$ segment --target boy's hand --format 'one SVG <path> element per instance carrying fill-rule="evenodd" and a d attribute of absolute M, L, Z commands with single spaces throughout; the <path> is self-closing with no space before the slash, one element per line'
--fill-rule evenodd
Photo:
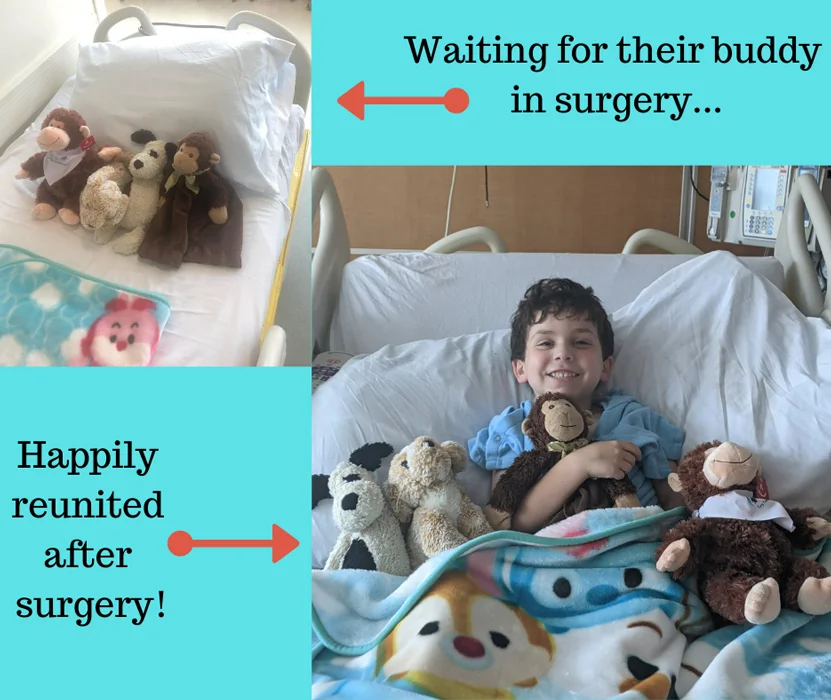
<path fill-rule="evenodd" d="M 635 444 L 623 441 L 603 441 L 590 444 L 574 453 L 575 458 L 578 454 L 581 459 L 581 465 L 585 472 L 587 478 L 603 478 L 622 479 L 641 458 L 641 452 Z"/>

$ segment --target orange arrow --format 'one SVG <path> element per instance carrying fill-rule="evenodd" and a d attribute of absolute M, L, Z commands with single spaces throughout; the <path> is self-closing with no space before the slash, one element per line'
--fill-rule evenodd
<path fill-rule="evenodd" d="M 268 540 L 195 540 L 185 531 L 174 532 L 168 539 L 168 547 L 171 553 L 177 556 L 185 556 L 191 552 L 194 547 L 219 548 L 235 547 L 240 548 L 272 548 L 272 560 L 274 564 L 299 546 L 299 542 L 289 534 L 274 524 L 272 528 L 272 539 Z"/>
<path fill-rule="evenodd" d="M 443 96 L 433 97 L 372 96 L 365 96 L 365 84 L 362 80 L 338 98 L 338 103 L 360 120 L 364 120 L 365 105 L 372 104 L 402 105 L 407 104 L 441 104 L 452 113 L 460 113 L 466 110 L 469 105 L 469 96 L 462 88 L 451 88 Z"/>

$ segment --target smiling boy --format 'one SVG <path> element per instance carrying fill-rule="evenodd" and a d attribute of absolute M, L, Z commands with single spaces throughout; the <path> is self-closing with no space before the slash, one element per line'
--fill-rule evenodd
<path fill-rule="evenodd" d="M 539 480 L 526 495 L 513 520 L 513 529 L 532 533 L 545 526 L 588 478 L 623 478 L 626 474 L 634 482 L 641 506 L 660 505 L 667 509 L 683 504 L 665 482 L 669 473 L 678 467 L 684 436 L 683 432 L 656 412 L 621 391 L 605 391 L 613 370 L 614 334 L 606 312 L 592 290 L 567 279 L 544 279 L 531 286 L 520 303 L 511 323 L 511 353 L 514 376 L 519 383 L 528 383 L 536 398 L 546 392 L 562 392 L 581 409 L 592 410 L 596 423 L 592 442 L 562 459 Z M 494 484 L 520 453 L 534 448 L 529 439 L 522 434 L 521 425 L 530 412 L 532 401 L 526 401 L 519 407 L 508 407 L 469 443 L 470 459 L 493 473 Z"/>

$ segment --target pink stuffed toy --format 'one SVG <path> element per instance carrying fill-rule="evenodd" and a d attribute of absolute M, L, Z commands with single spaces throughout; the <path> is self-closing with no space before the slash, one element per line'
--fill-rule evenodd
<path fill-rule="evenodd" d="M 148 366 L 153 357 L 160 338 L 160 328 L 153 311 L 156 307 L 155 303 L 147 298 L 120 296 L 107 303 L 106 312 L 93 323 L 81 344 L 82 359 L 78 364 L 91 364 L 95 366 Z"/>

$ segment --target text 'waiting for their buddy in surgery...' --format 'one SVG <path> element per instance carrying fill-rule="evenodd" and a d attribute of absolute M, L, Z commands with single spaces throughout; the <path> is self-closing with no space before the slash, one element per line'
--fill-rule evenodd
<path fill-rule="evenodd" d="M 719 36 L 711 36 L 707 43 L 691 40 L 681 34 L 675 42 L 650 42 L 639 36 L 623 37 L 615 42 L 585 42 L 567 34 L 558 38 L 556 42 L 510 42 L 497 35 L 490 39 L 468 35 L 465 42 L 447 41 L 441 34 L 428 37 L 403 36 L 415 64 L 443 65 L 490 64 L 528 65 L 533 75 L 543 74 L 550 62 L 567 67 L 615 63 L 632 68 L 665 64 L 694 64 L 758 66 L 787 65 L 806 73 L 814 66 L 821 44 L 798 41 L 796 35 L 780 39 L 770 35 L 758 42 L 732 42 Z M 677 122 L 687 114 L 720 114 L 721 106 L 692 106 L 692 91 L 655 91 L 583 92 L 562 91 L 555 94 L 553 111 L 559 114 L 613 115 L 617 122 L 627 122 L 635 113 L 665 115 Z M 520 87 L 517 80 L 510 88 L 510 113 L 521 114 L 543 114 L 552 111 L 543 92 Z M 570 82 L 581 81 L 581 73 L 564 70 L 559 79 Z M 673 74 L 673 81 L 679 81 L 679 74 Z"/>

